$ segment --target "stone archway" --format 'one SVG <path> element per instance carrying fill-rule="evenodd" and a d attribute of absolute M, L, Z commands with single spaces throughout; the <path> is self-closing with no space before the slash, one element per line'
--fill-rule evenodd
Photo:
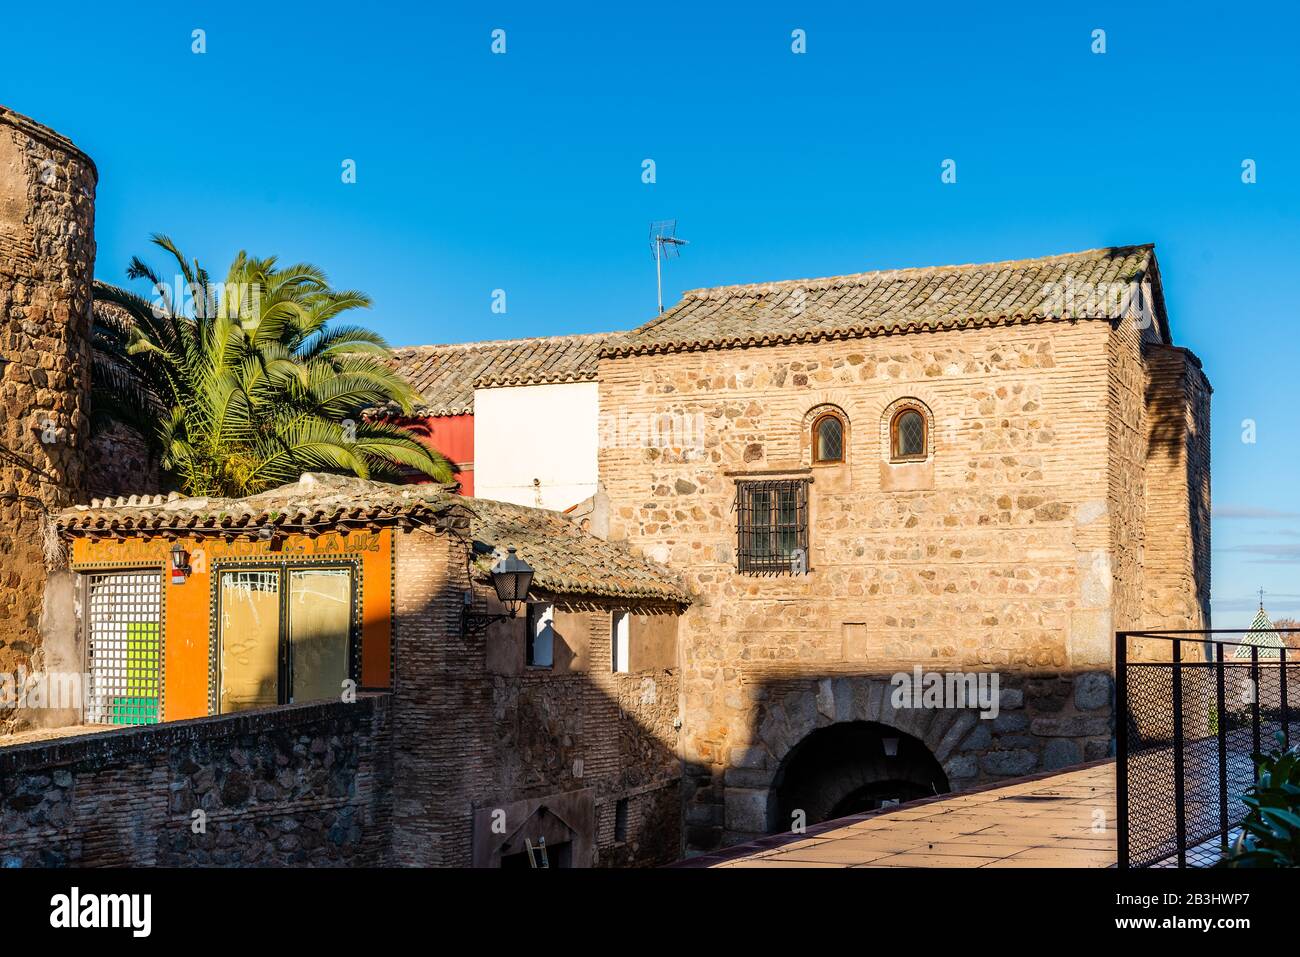
<path fill-rule="evenodd" d="M 947 792 L 950 788 L 946 774 L 928 747 L 918 738 L 878 722 L 854 721 L 831 724 L 814 730 L 787 753 L 772 782 L 772 818 L 768 828 L 774 831 L 789 828 L 796 819 L 806 825 L 871 810 L 890 802 L 900 802 Z"/>
<path fill-rule="evenodd" d="M 980 732 L 974 711 L 955 709 L 894 708 L 889 679 L 876 674 L 804 679 L 782 678 L 766 684 L 756 701 L 748 744 L 729 748 L 722 811 L 725 839 L 732 843 L 790 827 L 782 806 L 782 787 L 787 779 L 789 764 L 800 745 L 815 731 L 847 723 L 862 722 L 874 725 L 878 739 L 894 735 L 916 742 L 939 770 L 927 780 L 942 781 L 946 790 L 959 790 L 972 784 L 978 770 L 974 755 L 958 745 Z M 856 790 L 859 800 L 872 798 L 866 778 Z M 852 798 L 855 792 L 846 792 L 835 803 Z M 882 782 L 895 780 L 885 775 Z"/>

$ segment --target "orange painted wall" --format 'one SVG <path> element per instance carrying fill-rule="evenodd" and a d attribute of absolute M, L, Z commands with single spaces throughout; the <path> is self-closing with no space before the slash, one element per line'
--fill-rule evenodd
<path fill-rule="evenodd" d="M 164 720 L 176 720 L 207 715 L 213 570 L 238 568 L 245 563 L 285 562 L 328 559 L 360 560 L 361 615 L 360 682 L 362 688 L 390 688 L 392 616 L 392 528 L 375 531 L 353 531 L 346 535 L 327 533 L 314 538 L 291 534 L 274 551 L 270 542 L 243 539 L 232 542 L 207 537 L 180 539 L 189 553 L 192 572 L 183 584 L 172 584 L 168 556 L 174 543 L 161 538 L 133 537 L 120 541 L 72 539 L 72 566 L 75 571 L 107 571 L 149 567 L 163 568 L 164 670 L 163 676 Z"/>

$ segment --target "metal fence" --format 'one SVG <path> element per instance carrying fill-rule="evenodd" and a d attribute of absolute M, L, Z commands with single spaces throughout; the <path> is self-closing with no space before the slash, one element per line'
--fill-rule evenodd
<path fill-rule="evenodd" d="M 1236 836 L 1236 827 L 1247 812 L 1241 796 L 1255 781 L 1254 753 L 1273 749 L 1278 732 L 1287 740 L 1296 717 L 1294 696 L 1300 689 L 1300 650 L 1263 647 L 1239 639 L 1245 630 L 1200 631 L 1124 632 L 1117 633 L 1116 693 L 1120 720 L 1116 721 L 1118 861 L 1119 867 L 1208 867 L 1218 862 Z M 1275 629 L 1279 637 L 1295 633 L 1298 629 Z"/>

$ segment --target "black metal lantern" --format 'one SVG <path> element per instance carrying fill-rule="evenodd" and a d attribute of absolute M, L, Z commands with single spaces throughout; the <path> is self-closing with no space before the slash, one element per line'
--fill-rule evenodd
<path fill-rule="evenodd" d="M 170 556 L 172 579 L 174 583 L 183 582 L 190 571 L 189 554 L 178 540 L 170 550 Z"/>
<path fill-rule="evenodd" d="M 514 547 L 508 547 L 508 554 L 490 569 L 493 586 L 499 600 L 513 617 L 519 606 L 527 600 L 534 574 L 534 569 L 518 556 Z"/>
<path fill-rule="evenodd" d="M 508 547 L 508 554 L 491 567 L 489 571 L 496 596 L 506 611 L 498 614 L 485 613 L 473 610 L 473 590 L 465 591 L 462 611 L 462 632 L 467 635 L 478 635 L 494 623 L 515 618 L 519 606 L 527 601 L 535 570 L 518 556 L 514 547 Z"/>

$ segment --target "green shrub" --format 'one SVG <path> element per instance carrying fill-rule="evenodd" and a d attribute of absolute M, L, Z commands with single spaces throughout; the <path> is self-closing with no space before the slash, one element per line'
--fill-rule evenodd
<path fill-rule="evenodd" d="M 1284 736 L 1277 734 L 1277 749 L 1265 754 L 1254 754 L 1257 778 L 1256 784 L 1247 790 L 1242 799 L 1250 810 L 1240 823 L 1241 833 L 1235 844 L 1220 866 L 1233 867 L 1300 867 L 1300 747 L 1286 748 Z"/>

